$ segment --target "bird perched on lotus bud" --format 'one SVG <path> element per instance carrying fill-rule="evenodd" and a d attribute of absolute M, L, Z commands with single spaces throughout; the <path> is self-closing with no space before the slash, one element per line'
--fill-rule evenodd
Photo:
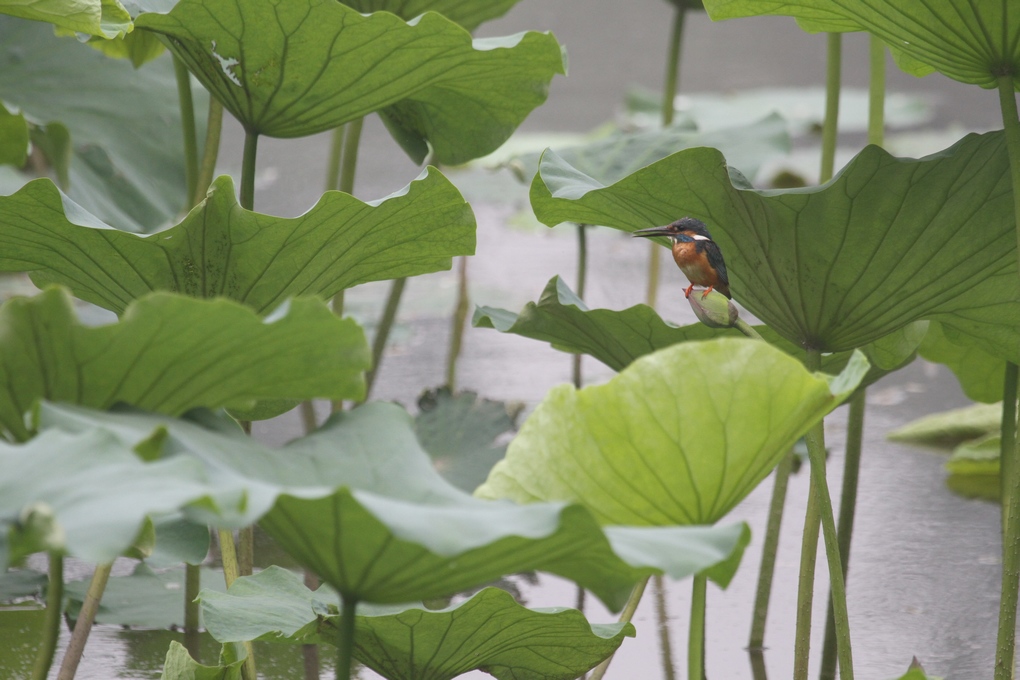
<path fill-rule="evenodd" d="M 703 299 L 714 289 L 719 291 L 728 298 L 732 298 L 730 291 L 726 266 L 721 252 L 718 246 L 712 239 L 704 223 L 691 217 L 684 217 L 666 226 L 643 229 L 633 232 L 634 237 L 645 237 L 666 236 L 672 240 L 672 253 L 676 263 L 691 284 L 683 291 L 688 299 L 695 285 L 707 288 L 702 294 Z"/>

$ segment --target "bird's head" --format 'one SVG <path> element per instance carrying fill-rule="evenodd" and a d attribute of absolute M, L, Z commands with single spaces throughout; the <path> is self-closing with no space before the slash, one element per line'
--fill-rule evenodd
<path fill-rule="evenodd" d="M 635 237 L 650 237 L 665 236 L 670 238 L 674 241 L 708 241 L 712 240 L 705 224 L 698 220 L 690 217 L 684 217 L 668 225 L 638 230 L 631 234 Z"/>

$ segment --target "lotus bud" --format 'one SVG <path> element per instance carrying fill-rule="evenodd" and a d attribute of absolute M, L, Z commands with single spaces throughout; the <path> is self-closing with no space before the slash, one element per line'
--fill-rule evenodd
<path fill-rule="evenodd" d="M 711 328 L 723 328 L 734 327 L 737 323 L 739 315 L 737 308 L 728 298 L 719 292 L 713 291 L 703 298 L 701 292 L 695 290 L 688 298 L 692 308 L 700 321 Z"/>

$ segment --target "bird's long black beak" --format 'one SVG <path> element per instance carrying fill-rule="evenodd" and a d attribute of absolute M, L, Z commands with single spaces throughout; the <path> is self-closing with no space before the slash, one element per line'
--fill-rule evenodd
<path fill-rule="evenodd" d="M 668 237 L 673 235 L 673 233 L 668 226 L 664 227 L 655 227 L 642 229 L 632 232 L 632 237 L 651 237 L 664 236 Z"/>

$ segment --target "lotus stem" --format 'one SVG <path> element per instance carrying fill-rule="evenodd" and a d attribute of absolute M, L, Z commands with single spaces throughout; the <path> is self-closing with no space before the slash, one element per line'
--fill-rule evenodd
<path fill-rule="evenodd" d="M 864 421 L 866 402 L 866 388 L 861 388 L 854 393 L 850 400 L 839 518 L 838 519 L 838 543 L 844 581 L 847 577 L 856 504 L 862 450 Z M 820 675 L 821 680 L 836 680 L 836 634 L 832 598 L 830 594 L 828 605 Z"/>
<path fill-rule="evenodd" d="M 833 177 L 834 171 L 836 146 L 838 126 L 839 103 L 841 80 L 841 47 L 842 37 L 840 33 L 828 33 L 827 38 L 826 104 L 823 126 L 821 167 L 820 172 L 820 183 L 825 183 Z"/>
<path fill-rule="evenodd" d="M 802 537 L 795 630 L 794 665 L 793 680 L 807 680 L 810 648 L 812 606 L 820 517 L 815 477 L 811 475 Z"/>
<path fill-rule="evenodd" d="M 831 600 L 835 624 L 840 680 L 853 680 L 852 654 L 848 614 L 842 563 L 833 510 L 826 479 L 826 457 L 824 438 L 824 418 L 807 432 L 806 437 L 812 479 L 818 502 L 831 590 Z M 806 364 L 809 370 L 816 371 L 820 368 L 821 356 L 817 350 L 808 350 Z"/>
<path fill-rule="evenodd" d="M 674 119 L 676 93 L 678 89 L 682 42 L 686 11 L 686 5 L 682 2 L 674 3 L 675 11 L 670 40 L 669 53 L 663 91 L 661 114 L 663 128 L 671 125 Z"/>
<path fill-rule="evenodd" d="M 207 127 L 202 159 L 196 183 L 195 192 L 192 197 L 191 206 L 196 205 L 203 200 L 214 177 L 219 151 L 223 117 L 223 105 L 214 97 L 210 97 L 207 121 Z"/>
<path fill-rule="evenodd" d="M 334 295 L 331 301 L 331 308 L 334 315 L 342 318 L 344 310 L 345 291 L 341 290 Z M 335 400 L 331 402 L 331 412 L 335 413 L 343 410 L 343 400 Z"/>
<path fill-rule="evenodd" d="M 653 579 L 653 589 L 658 627 L 664 680 L 675 680 L 675 674 L 666 603 L 664 580 L 661 575 L 655 575 Z"/>
<path fill-rule="evenodd" d="M 686 9 L 683 2 L 674 3 L 675 10 L 667 60 L 661 107 L 661 119 L 663 128 L 670 126 L 674 119 L 674 103 L 679 84 L 679 77 L 682 49 L 683 31 Z M 648 273 L 646 295 L 646 304 L 650 307 L 655 308 L 657 301 L 658 289 L 661 267 L 661 257 L 659 248 L 653 243 L 649 243 Z"/>
<path fill-rule="evenodd" d="M 182 126 L 185 163 L 185 184 L 186 190 L 185 199 L 186 207 L 190 208 L 194 204 L 190 201 L 196 194 L 196 188 L 198 179 L 198 161 L 197 138 L 193 99 L 189 72 L 184 64 L 178 57 L 174 56 L 173 61 L 176 79 Z"/>
<path fill-rule="evenodd" d="M 219 529 L 218 536 L 225 583 L 228 590 L 240 574 L 237 554 L 232 532 L 224 529 Z M 255 661 L 252 644 L 246 640 L 243 644 L 247 653 L 242 669 L 242 680 L 257 680 Z"/>
<path fill-rule="evenodd" d="M 763 650 L 769 603 L 779 542 L 781 524 L 787 492 L 789 478 L 794 463 L 795 455 L 792 450 L 785 455 L 776 468 L 772 495 L 763 546 L 763 551 L 753 613 L 749 650 Z"/>
<path fill-rule="evenodd" d="M 752 680 L 767 680 L 767 672 L 762 651 L 758 650 L 749 650 L 749 657 L 752 675 Z"/>
<path fill-rule="evenodd" d="M 1011 680 L 1014 668 L 1017 604 L 1020 573 L 1020 503 L 1016 502 L 1020 495 L 1020 466 L 1010 459 L 1020 454 L 1015 447 L 1012 451 L 1004 451 L 1000 464 L 1000 472 L 1009 471 L 1008 488 L 1009 492 L 1003 500 L 1008 507 L 1004 529 L 1002 578 L 995 671 L 995 680 Z M 1015 224 L 1018 247 L 1017 255 L 1020 260 L 1020 120 L 1018 116 L 1014 81 L 1011 73 L 1006 72 L 998 76 L 998 88 L 1011 172 Z"/>
<path fill-rule="evenodd" d="M 456 389 L 456 382 L 457 362 L 462 350 L 463 337 L 465 332 L 470 305 L 468 286 L 467 267 L 468 260 L 466 256 L 461 256 L 458 260 L 458 278 L 457 297 L 454 310 L 454 314 L 451 323 L 451 334 L 448 350 L 446 372 L 446 385 L 452 394 Z"/>
<path fill-rule="evenodd" d="M 650 307 L 654 309 L 657 302 L 658 290 L 661 267 L 660 251 L 659 246 L 652 241 L 649 245 L 649 252 L 647 268 L 648 274 L 646 293 L 646 304 Z"/>
<path fill-rule="evenodd" d="M 339 178 L 337 186 L 340 191 L 353 195 L 358 153 L 363 126 L 364 118 L 359 118 L 346 123 L 344 135 L 342 159 Z"/>
<path fill-rule="evenodd" d="M 357 601 L 354 597 L 341 596 L 341 618 L 338 633 L 338 653 L 336 671 L 336 680 L 350 680 L 353 666 L 353 659 L 354 639 L 356 628 L 356 613 Z"/>
<path fill-rule="evenodd" d="M 200 660 L 199 630 L 200 622 L 200 606 L 197 599 L 201 585 L 201 574 L 199 565 L 185 564 L 184 615 L 184 641 L 185 647 L 193 659 Z"/>
<path fill-rule="evenodd" d="M 407 279 L 404 277 L 393 280 L 383 313 L 373 339 L 372 356 L 373 356 L 372 367 L 366 375 L 366 391 L 364 400 L 368 399 L 378 373 L 389 334 L 393 326 Z"/>
<path fill-rule="evenodd" d="M 343 153 L 344 140 L 346 125 L 342 125 L 332 130 L 331 136 L 331 145 L 327 165 L 325 191 L 332 191 L 339 190 L 340 170 Z"/>
<path fill-rule="evenodd" d="M 73 680 L 80 661 L 112 569 L 112 562 L 97 565 L 90 582 L 57 676 L 57 680 Z"/>
<path fill-rule="evenodd" d="M 320 676 L 320 671 L 319 650 L 317 644 L 306 644 L 302 646 L 303 667 L 305 680 L 319 680 Z M 319 587 L 320 583 L 318 578 L 315 573 L 305 568 L 304 575 L 304 584 L 307 589 L 314 591 Z"/>
<path fill-rule="evenodd" d="M 881 39 L 870 34 L 870 60 L 868 136 L 868 143 L 880 146 L 884 144 L 884 115 L 886 76 L 885 46 Z"/>
<path fill-rule="evenodd" d="M 254 532 L 253 527 L 249 525 L 238 530 L 237 556 L 238 560 L 238 572 L 239 576 L 249 576 L 253 574 L 254 560 Z"/>
<path fill-rule="evenodd" d="M 57 551 L 49 551 L 48 556 L 49 569 L 47 591 L 47 598 L 44 633 L 42 644 L 38 650 L 31 676 L 32 680 L 46 680 L 50 670 L 59 636 L 62 617 L 64 588 L 63 573 L 64 559 Z"/>
<path fill-rule="evenodd" d="M 747 337 L 758 340 L 764 341 L 764 339 L 754 328 L 738 317 L 732 326 L 741 332 Z"/>
<path fill-rule="evenodd" d="M 242 208 L 250 211 L 254 210 L 254 185 L 258 138 L 258 134 L 247 130 L 245 136 L 242 164 L 240 191 L 240 204 Z"/>
<path fill-rule="evenodd" d="M 693 579 L 690 626 L 689 631 L 688 660 L 688 680 L 704 680 L 705 615 L 707 590 L 707 577 L 701 574 L 696 574 Z"/>
<path fill-rule="evenodd" d="M 1002 532 L 1004 541 L 1008 522 L 1008 509 L 1011 503 L 1009 482 L 1012 478 L 1012 468 L 1013 460 L 1010 454 L 1016 446 L 1017 422 L 1017 399 L 1018 369 L 1017 364 L 1008 361 L 1005 366 L 1004 379 L 1003 401 L 1000 431 L 1000 462 L 1005 465 L 1000 468 L 1000 496 Z"/>
<path fill-rule="evenodd" d="M 578 223 L 576 226 L 578 242 L 578 257 L 576 291 L 577 296 L 583 300 L 586 292 L 587 268 L 588 255 L 587 250 L 587 225 Z M 572 354 L 572 377 L 575 388 L 580 389 L 583 383 L 582 370 L 582 353 Z"/>
<path fill-rule="evenodd" d="M 633 589 L 618 620 L 622 623 L 630 622 L 634 615 L 640 602 L 650 577 L 646 577 L 637 583 Z M 601 680 L 607 671 L 615 654 L 613 654 L 595 668 L 589 680 Z"/>

